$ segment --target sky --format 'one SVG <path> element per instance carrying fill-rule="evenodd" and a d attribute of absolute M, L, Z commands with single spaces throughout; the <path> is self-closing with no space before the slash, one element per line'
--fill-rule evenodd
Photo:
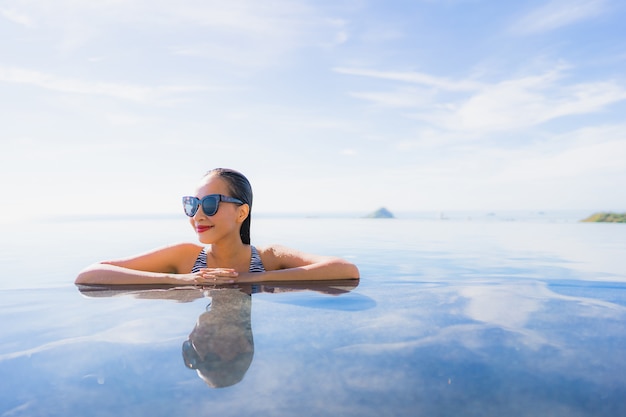
<path fill-rule="evenodd" d="M 232 0 L 226 1 L 198 0 L 0 0 L 0 209 L 2 220 L 52 216 L 179 213 L 181 195 L 192 194 L 199 179 L 210 168 L 227 167 L 239 170 L 250 179 L 255 192 L 254 210 L 263 213 L 367 213 L 383 206 L 393 211 L 516 210 L 626 210 L 626 4 L 621 0 L 538 0 L 518 1 L 480 0 Z"/>

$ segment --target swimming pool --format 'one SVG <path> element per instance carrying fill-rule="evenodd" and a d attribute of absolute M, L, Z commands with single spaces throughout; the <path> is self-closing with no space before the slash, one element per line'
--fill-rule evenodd
<path fill-rule="evenodd" d="M 72 282 L 77 271 L 94 260 L 125 255 L 177 240 L 193 238 L 178 220 L 63 221 L 43 223 L 31 234 L 19 227 L 10 228 L 2 242 L 4 271 L 0 283 L 0 416 L 64 415 L 160 415 L 381 416 L 504 415 L 609 416 L 626 415 L 626 242 L 624 225 L 541 221 L 306 219 L 256 219 L 252 239 L 259 245 L 277 242 L 305 250 L 347 257 L 361 268 L 362 279 L 323 283 L 277 284 L 199 289 L 158 287 L 76 288 Z"/>

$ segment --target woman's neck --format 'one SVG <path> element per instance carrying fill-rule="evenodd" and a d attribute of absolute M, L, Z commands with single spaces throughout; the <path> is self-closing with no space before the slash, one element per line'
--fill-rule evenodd
<path fill-rule="evenodd" d="M 233 267 L 230 265 L 235 265 L 249 258 L 249 245 L 243 244 L 238 237 L 236 242 L 228 242 L 222 241 L 211 244 L 207 255 L 210 257 L 214 264 L 223 267 Z"/>

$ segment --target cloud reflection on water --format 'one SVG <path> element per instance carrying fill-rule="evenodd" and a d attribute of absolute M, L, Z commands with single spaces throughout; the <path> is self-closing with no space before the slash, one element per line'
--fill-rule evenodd
<path fill-rule="evenodd" d="M 479 334 L 490 329 L 500 329 L 526 347 L 535 350 L 545 346 L 564 348 L 568 346 L 568 338 L 576 335 L 575 323 L 581 320 L 598 320 L 606 323 L 617 322 L 626 316 L 626 307 L 610 302 L 587 297 L 577 297 L 560 294 L 551 290 L 546 283 L 533 281 L 501 282 L 494 285 L 493 281 L 484 284 L 476 283 L 444 285 L 424 291 L 394 296 L 394 306 L 374 317 L 363 317 L 354 328 L 354 344 L 340 347 L 339 350 L 375 354 L 389 350 L 408 350 L 427 345 L 459 343 L 469 349 L 479 349 L 492 343 Z M 378 340 L 369 340 L 374 333 Z"/>

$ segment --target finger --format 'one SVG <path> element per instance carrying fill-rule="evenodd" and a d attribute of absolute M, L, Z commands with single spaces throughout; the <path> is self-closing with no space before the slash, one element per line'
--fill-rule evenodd
<path fill-rule="evenodd" d="M 236 276 L 239 274 L 233 269 L 222 269 L 217 271 L 216 272 L 215 270 L 213 274 L 217 276 Z"/>
<path fill-rule="evenodd" d="M 227 269 L 221 270 L 211 269 L 213 270 L 209 270 L 203 271 L 201 272 L 201 276 L 209 278 L 218 277 L 236 277 L 238 276 L 238 272 L 232 269 Z"/>
<path fill-rule="evenodd" d="M 202 277 L 199 281 L 200 283 L 207 284 L 229 284 L 234 282 L 234 279 L 233 279 L 229 277 L 222 277 L 214 276 L 212 277 Z"/>

